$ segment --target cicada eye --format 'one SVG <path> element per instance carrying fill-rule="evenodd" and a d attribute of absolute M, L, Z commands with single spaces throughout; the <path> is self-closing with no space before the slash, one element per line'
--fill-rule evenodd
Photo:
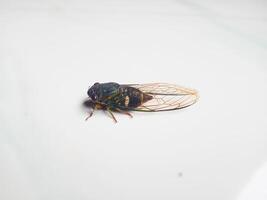
<path fill-rule="evenodd" d="M 97 100 L 98 96 L 95 94 L 94 93 L 93 98 L 94 101 Z"/>
<path fill-rule="evenodd" d="M 88 93 L 91 93 L 89 95 L 92 100 L 95 101 L 98 99 L 98 96 L 95 90 L 92 90 Z"/>
<path fill-rule="evenodd" d="M 87 93 L 90 98 L 94 101 L 97 101 L 99 97 L 99 83 L 95 83 L 92 87 L 90 87 Z"/>

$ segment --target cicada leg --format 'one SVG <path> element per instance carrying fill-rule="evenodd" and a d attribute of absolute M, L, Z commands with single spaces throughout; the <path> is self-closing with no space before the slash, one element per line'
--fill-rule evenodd
<path fill-rule="evenodd" d="M 132 118 L 134 117 L 128 112 L 124 111 L 120 109 L 116 109 L 116 111 L 122 114 L 128 115 L 131 119 Z"/>
<path fill-rule="evenodd" d="M 92 117 L 93 114 L 95 110 L 95 108 L 93 108 L 92 111 L 89 112 L 89 114 L 85 119 L 86 122 L 90 117 Z"/>
<path fill-rule="evenodd" d="M 101 110 L 105 109 L 104 105 L 101 104 L 97 102 L 93 102 L 93 104 L 92 102 L 90 106 L 92 109 L 89 113 L 89 114 L 86 118 L 85 120 L 87 121 L 90 117 L 92 117 L 93 114 L 95 110 L 99 110 L 103 109 Z"/>
<path fill-rule="evenodd" d="M 117 122 L 117 121 L 114 115 L 110 109 L 108 108 L 107 107 L 107 111 L 111 117 L 114 121 L 116 124 Z"/>

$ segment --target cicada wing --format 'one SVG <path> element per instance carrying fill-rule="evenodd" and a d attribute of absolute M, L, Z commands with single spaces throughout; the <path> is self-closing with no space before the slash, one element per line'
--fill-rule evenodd
<path fill-rule="evenodd" d="M 153 97 L 152 99 L 142 104 L 139 107 L 132 109 L 136 111 L 153 112 L 165 111 L 181 109 L 189 106 L 195 103 L 198 99 L 198 94 L 196 90 L 191 89 L 171 84 L 161 83 L 152 83 L 148 84 L 132 84 L 128 86 L 133 87 L 134 87 L 147 94 Z"/>

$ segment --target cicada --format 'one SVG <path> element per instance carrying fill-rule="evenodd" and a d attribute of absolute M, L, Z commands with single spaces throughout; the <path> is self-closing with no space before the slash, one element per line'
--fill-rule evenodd
<path fill-rule="evenodd" d="M 87 92 L 89 99 L 85 102 L 85 106 L 92 108 L 90 113 L 86 120 L 92 116 L 95 110 L 99 109 L 107 111 L 110 116 L 116 124 L 117 121 L 113 113 L 113 112 L 117 112 L 125 114 L 131 116 L 130 111 L 153 112 L 169 111 L 176 110 L 188 107 L 196 102 L 198 98 L 198 94 L 196 90 L 191 89 L 178 86 L 173 84 L 161 83 L 137 84 L 119 84 L 114 82 L 102 83 L 97 82 L 89 88 Z"/>

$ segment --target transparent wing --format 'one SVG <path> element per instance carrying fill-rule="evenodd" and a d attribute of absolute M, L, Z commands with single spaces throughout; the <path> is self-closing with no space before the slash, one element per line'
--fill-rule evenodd
<path fill-rule="evenodd" d="M 161 83 L 152 83 L 148 84 L 131 84 L 126 86 L 134 87 L 147 94 L 153 97 L 152 99 L 144 103 L 138 107 L 132 110 L 138 111 L 149 112 L 153 112 L 166 111 L 180 109 L 187 107 L 195 103 L 198 99 L 198 94 L 196 90 L 191 89 L 171 84 Z"/>

